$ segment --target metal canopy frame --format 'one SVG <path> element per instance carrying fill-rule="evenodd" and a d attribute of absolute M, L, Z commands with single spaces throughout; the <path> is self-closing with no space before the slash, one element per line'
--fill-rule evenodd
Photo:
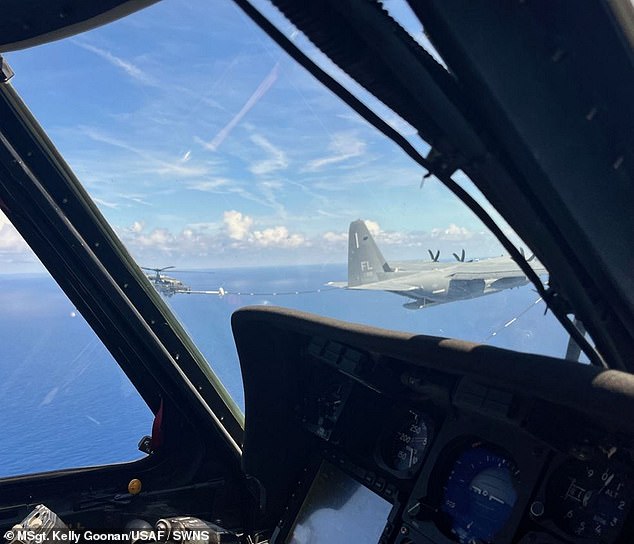
<path fill-rule="evenodd" d="M 590 0 L 581 11 L 577 3 L 565 0 L 516 2 L 473 0 L 409 1 L 451 71 L 439 75 L 436 63 L 374 1 L 316 0 L 307 5 L 287 0 L 273 0 L 277 7 L 333 61 L 417 129 L 433 148 L 429 158 L 440 171 L 450 174 L 460 167 L 546 265 L 551 275 L 549 305 L 557 305 L 558 314 L 573 314 L 583 321 L 611 368 L 634 369 L 630 356 L 634 348 L 634 293 L 633 254 L 634 217 L 623 203 L 634 202 L 632 175 L 633 104 L 626 98 L 634 95 L 634 73 L 628 41 L 621 39 L 604 1 Z"/>
<path fill-rule="evenodd" d="M 633 370 L 631 355 L 634 343 L 634 216 L 626 203 L 634 202 L 634 69 L 630 44 L 622 38 L 607 3 L 599 0 L 584 2 L 582 10 L 577 2 L 566 0 L 515 2 L 412 0 L 410 3 L 461 86 L 466 104 L 490 137 L 491 153 L 512 177 L 498 177 L 486 162 L 467 165 L 464 170 L 520 235 L 532 245 L 577 317 L 582 320 L 612 366 Z"/>
<path fill-rule="evenodd" d="M 224 442 L 223 449 L 239 459 L 244 432 L 242 414 L 193 343 L 132 259 L 55 148 L 12 88 L 5 83 L 0 90 L 0 207 L 115 358 L 155 414 L 163 400 L 211 439 L 215 435 Z"/>

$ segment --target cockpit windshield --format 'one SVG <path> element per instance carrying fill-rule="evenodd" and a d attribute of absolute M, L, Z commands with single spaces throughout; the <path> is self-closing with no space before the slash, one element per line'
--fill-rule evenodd
<path fill-rule="evenodd" d="M 532 286 L 481 222 L 436 179 L 423 177 L 426 172 L 296 64 L 230 2 L 162 2 L 109 25 L 77 36 L 5 56 L 15 73 L 13 84 L 152 284 L 192 338 L 237 404 L 244 410 L 242 383 L 230 327 L 231 312 L 245 305 L 281 305 L 344 320 L 406 331 L 459 338 L 529 352 L 564 357 L 569 338 Z M 266 9 L 278 27 L 424 153 L 430 150 L 412 127 L 354 84 L 270 6 Z M 536 272 L 546 281 L 549 273 L 508 227 L 503 227 Z M 405 11 L 388 2 L 385 6 L 413 33 L 417 27 Z M 476 190 L 460 171 L 453 177 L 471 192 Z M 415 38 L 424 43 L 422 28 Z"/>

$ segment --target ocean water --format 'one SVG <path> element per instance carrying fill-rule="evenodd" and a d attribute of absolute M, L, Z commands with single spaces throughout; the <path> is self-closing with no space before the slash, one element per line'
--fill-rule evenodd
<path fill-rule="evenodd" d="M 0 280 L 0 402 L 3 408 L 0 423 L 0 477 L 134 460 L 142 456 L 137 447 L 139 439 L 151 431 L 152 415 L 127 378 L 93 332 L 52 279 L 44 275 L 1 275 Z M 222 297 L 215 295 L 177 294 L 165 300 L 183 324 L 239 406 L 244 408 L 244 397 L 238 360 L 230 327 L 230 316 L 238 308 L 248 305 L 278 305 L 354 322 L 413 332 L 466 339 L 518 350 L 563 357 L 568 337 L 550 313 L 544 314 L 544 303 L 535 303 L 538 297 L 529 286 L 485 297 L 413 311 L 402 307 L 406 299 L 390 293 L 342 290 L 325 286 L 328 281 L 346 280 L 346 265 L 181 271 L 171 274 L 196 290 L 216 290 L 221 286 L 228 293 Z"/>

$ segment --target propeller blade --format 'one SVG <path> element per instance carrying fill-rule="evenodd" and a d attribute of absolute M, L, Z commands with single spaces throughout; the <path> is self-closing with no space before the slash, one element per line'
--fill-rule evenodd
<path fill-rule="evenodd" d="M 461 260 L 459 256 L 455 253 L 456 252 L 452 253 L 452 254 L 457 261 L 460 262 L 461 262 Z"/>
<path fill-rule="evenodd" d="M 435 260 L 433 252 L 429 249 L 428 250 L 428 251 L 430 258 L 434 263 L 435 261 Z"/>
<path fill-rule="evenodd" d="M 526 262 L 530 262 L 535 259 L 535 255 L 533 252 L 527 259 L 524 250 L 521 246 L 519 249 L 519 250 L 523 258 L 524 257 L 526 261 Z"/>

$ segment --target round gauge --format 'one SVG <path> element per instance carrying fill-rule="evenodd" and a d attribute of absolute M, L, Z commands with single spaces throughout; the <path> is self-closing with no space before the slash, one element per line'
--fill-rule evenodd
<path fill-rule="evenodd" d="M 561 465 L 552 476 L 547 486 L 547 513 L 559 528 L 572 536 L 600 538 L 608 542 L 618 535 L 631 505 L 634 493 L 632 486 L 633 481 L 626 467 L 615 461 L 592 462 L 571 460 Z"/>
<path fill-rule="evenodd" d="M 504 525 L 509 519 L 517 499 L 517 489 L 519 481 L 519 471 L 515 464 L 507 454 L 499 450 L 481 443 L 473 443 L 460 453 L 453 464 L 443 487 L 443 494 L 440 509 L 443 514 L 440 520 L 441 528 L 450 536 L 462 544 L 470 544 L 492 542 Z"/>
<path fill-rule="evenodd" d="M 410 410 L 403 420 L 395 433 L 391 434 L 388 440 L 387 446 L 384 451 L 384 461 L 391 468 L 399 472 L 411 471 L 415 470 L 422 461 L 426 450 L 431 440 L 432 429 L 431 425 L 425 417 L 418 412 Z"/>

